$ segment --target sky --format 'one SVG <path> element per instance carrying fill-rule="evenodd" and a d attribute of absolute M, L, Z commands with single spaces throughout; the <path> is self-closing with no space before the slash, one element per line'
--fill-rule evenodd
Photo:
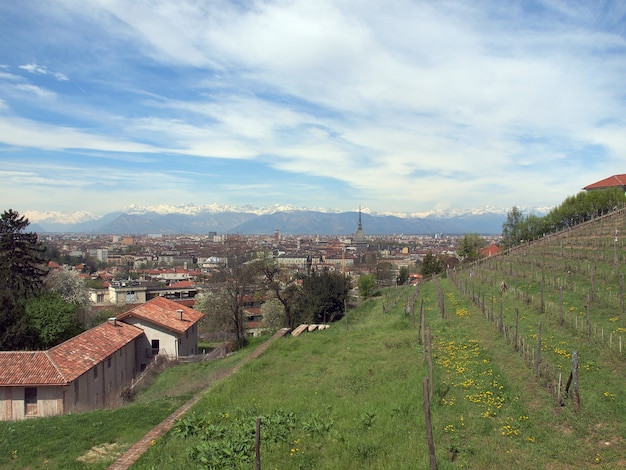
<path fill-rule="evenodd" d="M 625 1 L 502 0 L 258 0 L 29 0 L 0 3 L 0 210 L 12 209 L 32 216 L 45 212 L 105 214 L 131 206 L 221 205 L 263 207 L 278 205 L 351 211 L 363 207 L 373 212 L 418 214 L 438 210 L 555 206 L 595 181 L 626 172 L 626 5 Z"/>

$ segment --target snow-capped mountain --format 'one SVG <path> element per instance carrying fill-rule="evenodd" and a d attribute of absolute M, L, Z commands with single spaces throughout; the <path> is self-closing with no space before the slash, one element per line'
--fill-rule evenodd
<path fill-rule="evenodd" d="M 337 209 L 315 208 L 299 208 L 292 205 L 285 205 L 277 204 L 260 208 L 250 205 L 239 206 L 215 204 L 199 205 L 192 204 L 144 206 L 133 204 L 121 210 L 128 214 L 142 214 L 153 213 L 165 215 L 166 214 L 177 214 L 196 215 L 204 213 L 216 214 L 221 213 L 249 213 L 257 215 L 262 215 L 273 214 L 279 212 L 306 211 L 313 211 L 327 213 L 337 213 L 342 212 Z"/>
<path fill-rule="evenodd" d="M 81 211 L 72 213 L 67 213 L 56 211 L 25 211 L 23 215 L 32 223 L 40 223 L 44 224 L 49 223 L 76 224 L 100 219 L 102 217 L 85 211 Z"/>
<path fill-rule="evenodd" d="M 50 213 L 28 212 L 31 223 L 36 224 L 40 232 L 127 234 L 161 233 L 166 234 L 200 234 L 209 232 L 251 234 L 272 234 L 276 229 L 285 234 L 345 235 L 356 232 L 359 216 L 358 209 L 348 212 L 326 208 L 305 209 L 287 205 L 276 205 L 260 208 L 249 206 L 233 206 L 213 204 L 203 205 L 186 204 L 149 206 L 131 205 L 118 212 L 113 212 L 99 218 L 87 212 L 70 214 Z M 466 233 L 499 234 L 506 217 L 506 211 L 490 207 L 469 211 L 433 211 L 428 213 L 412 214 L 393 212 L 377 213 L 367 208 L 360 208 L 364 232 L 373 235 L 396 234 L 422 234 L 437 233 L 460 234 Z"/>

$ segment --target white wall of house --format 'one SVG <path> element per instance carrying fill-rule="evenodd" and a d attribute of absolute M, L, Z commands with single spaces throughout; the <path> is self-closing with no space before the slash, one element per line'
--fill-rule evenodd
<path fill-rule="evenodd" d="M 179 356 L 183 356 L 194 355 L 198 353 L 197 349 L 198 337 L 198 331 L 197 324 L 195 324 L 180 337 L 179 344 Z"/>
<path fill-rule="evenodd" d="M 153 349 L 152 345 L 158 342 L 158 351 L 154 350 L 153 356 L 157 354 L 165 355 L 170 358 L 175 358 L 179 356 L 178 351 L 179 338 L 175 333 L 148 322 L 143 322 L 139 319 L 131 317 L 124 320 L 125 322 L 142 329 L 149 342 L 149 348 Z M 141 351 L 137 352 L 140 356 Z"/>
<path fill-rule="evenodd" d="M 109 302 L 115 305 L 121 305 L 139 303 L 145 303 L 147 299 L 146 287 L 141 286 L 119 287 L 110 286 L 109 289 Z"/>

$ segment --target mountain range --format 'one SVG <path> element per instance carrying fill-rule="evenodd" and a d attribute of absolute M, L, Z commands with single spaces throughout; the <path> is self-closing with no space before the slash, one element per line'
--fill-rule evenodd
<path fill-rule="evenodd" d="M 92 217 L 82 212 L 79 218 L 60 214 L 25 213 L 31 221 L 30 230 L 40 233 L 144 234 L 206 234 L 213 231 L 219 234 L 270 235 L 277 230 L 283 235 L 347 235 L 356 232 L 360 214 L 364 234 L 371 235 L 411 234 L 415 235 L 441 233 L 455 235 L 467 233 L 477 233 L 487 235 L 499 235 L 506 218 L 506 212 L 491 209 L 446 213 L 432 213 L 421 216 L 406 214 L 399 215 L 370 213 L 365 209 L 361 212 L 340 212 L 321 209 L 313 210 L 276 207 L 272 210 L 260 210 L 247 207 L 239 208 L 216 206 L 188 206 L 179 207 L 159 207 L 145 208 L 131 207 L 123 211 L 109 213 L 102 217 Z"/>

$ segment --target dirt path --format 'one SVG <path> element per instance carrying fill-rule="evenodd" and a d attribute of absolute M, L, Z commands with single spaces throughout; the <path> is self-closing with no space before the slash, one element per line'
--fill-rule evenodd
<path fill-rule="evenodd" d="M 198 393 L 164 420 L 153 428 L 141 439 L 137 442 L 107 469 L 112 470 L 125 470 L 131 467 L 138 459 L 141 455 L 149 449 L 153 441 L 167 433 L 173 426 L 175 422 L 179 419 L 206 393 L 219 381 L 224 379 L 234 374 L 247 362 L 260 356 L 269 346 L 273 341 L 283 336 L 291 330 L 285 328 L 278 331 L 269 339 L 250 353 L 243 359 L 231 368 L 224 371 L 215 377 L 213 383 L 203 390 Z"/>

